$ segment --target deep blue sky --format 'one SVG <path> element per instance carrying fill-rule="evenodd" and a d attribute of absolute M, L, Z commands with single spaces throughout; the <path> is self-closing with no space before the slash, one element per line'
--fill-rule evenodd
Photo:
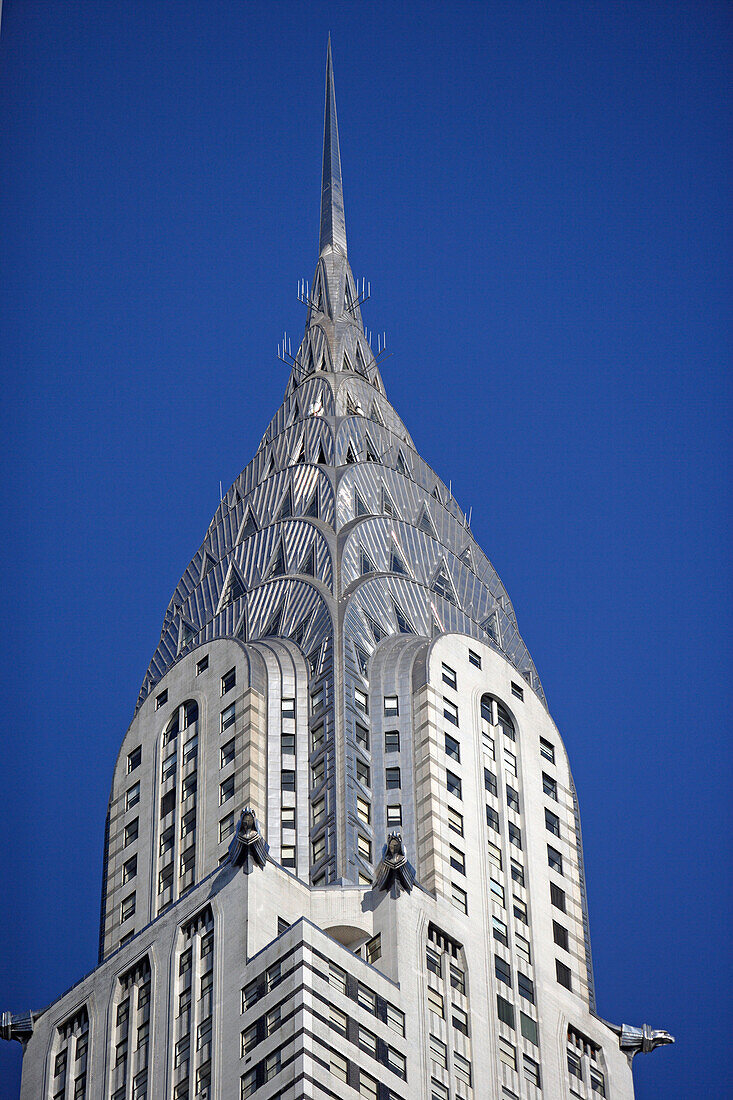
<path fill-rule="evenodd" d="M 607 1019 L 669 1028 L 678 1044 L 636 1061 L 638 1100 L 701 1097 L 728 1082 L 730 857 L 729 640 L 732 626 L 728 530 L 731 316 L 730 55 L 733 9 L 724 3 L 244 3 L 87 0 L 5 0 L 0 45 L 0 360 L 2 364 L 4 712 L 0 788 L 0 876 L 4 889 L 0 1009 L 42 1008 L 95 964 L 105 809 L 113 767 L 171 592 L 206 531 L 220 494 L 250 459 L 287 380 L 274 351 L 283 328 L 299 338 L 305 318 L 294 291 L 316 262 L 325 43 L 332 32 L 350 250 L 354 273 L 372 279 L 367 325 L 387 332 L 393 354 L 383 370 L 388 391 L 423 454 L 473 513 L 473 530 L 506 584 L 573 764 L 582 813 L 599 1013 Z M 0 1097 L 16 1097 L 20 1048 L 2 1044 Z"/>

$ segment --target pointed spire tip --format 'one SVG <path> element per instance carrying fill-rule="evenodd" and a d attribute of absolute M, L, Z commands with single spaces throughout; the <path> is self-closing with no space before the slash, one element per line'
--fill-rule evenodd
<path fill-rule="evenodd" d="M 329 247 L 338 249 L 346 256 L 347 249 L 340 154 L 331 47 L 331 38 L 329 33 L 327 52 L 322 181 L 320 231 L 319 254 Z"/>

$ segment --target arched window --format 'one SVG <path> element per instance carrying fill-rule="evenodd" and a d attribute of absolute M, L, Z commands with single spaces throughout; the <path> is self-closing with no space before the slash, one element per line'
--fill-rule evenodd
<path fill-rule="evenodd" d="M 198 720 L 199 710 L 198 705 L 195 700 L 190 700 L 183 703 L 184 729 L 189 727 Z"/>
<path fill-rule="evenodd" d="M 493 696 L 487 693 L 482 696 L 481 703 L 481 717 L 491 725 L 498 725 L 507 738 L 516 742 L 516 728 L 512 717 L 506 706 Z"/>

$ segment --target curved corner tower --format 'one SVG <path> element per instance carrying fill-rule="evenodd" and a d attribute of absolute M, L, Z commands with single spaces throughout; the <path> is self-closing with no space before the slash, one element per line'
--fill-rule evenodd
<path fill-rule="evenodd" d="M 670 1040 L 666 1033 L 606 1024 L 595 1011 L 578 807 L 567 758 L 505 589 L 448 489 L 419 455 L 387 395 L 360 315 L 364 294 L 349 265 L 330 42 L 327 61 L 319 253 L 312 285 L 301 292 L 308 314 L 284 396 L 251 462 L 230 487 L 173 595 L 116 765 L 107 820 L 98 967 L 44 1012 L 2 1018 L 3 1036 L 24 1042 L 23 1099 L 219 1100 L 366 1096 L 378 1100 L 632 1096 L 632 1054 Z"/>

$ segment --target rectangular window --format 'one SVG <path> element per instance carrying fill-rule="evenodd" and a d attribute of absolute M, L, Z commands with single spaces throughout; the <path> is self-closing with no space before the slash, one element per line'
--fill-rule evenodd
<path fill-rule="evenodd" d="M 181 837 L 184 838 L 195 831 L 196 823 L 196 813 L 195 808 L 186 813 L 182 819 L 181 824 Z"/>
<path fill-rule="evenodd" d="M 518 971 L 517 978 L 517 986 L 520 996 L 524 998 L 533 1004 L 535 998 L 533 981 L 530 978 Z"/>
<path fill-rule="evenodd" d="M 291 769 L 281 769 L 281 787 L 282 791 L 295 792 L 296 788 L 295 771 Z"/>
<path fill-rule="evenodd" d="M 346 1058 L 332 1050 L 329 1050 L 329 1068 L 331 1073 L 338 1079 L 344 1082 L 348 1081 L 348 1063 Z"/>
<path fill-rule="evenodd" d="M 386 754 L 400 751 L 400 736 L 399 731 L 385 731 L 385 752 Z"/>
<path fill-rule="evenodd" d="M 371 786 L 369 766 L 358 757 L 356 760 L 356 777 L 358 781 L 367 787 Z"/>
<path fill-rule="evenodd" d="M 507 1000 L 497 993 L 497 1011 L 499 1019 L 509 1027 L 515 1029 L 515 1014 L 513 1005 Z"/>
<path fill-rule="evenodd" d="M 605 1080 L 602 1074 L 591 1067 L 590 1070 L 590 1078 L 591 1090 L 595 1096 L 606 1097 Z"/>
<path fill-rule="evenodd" d="M 486 805 L 485 809 L 486 811 L 486 820 L 487 826 L 498 833 L 500 831 L 499 814 L 493 807 Z"/>
<path fill-rule="evenodd" d="M 361 983 L 358 983 L 357 990 L 357 1003 L 369 1013 L 376 1016 L 377 1012 L 377 1000 L 375 992 Z"/>
<path fill-rule="evenodd" d="M 503 908 L 505 904 L 505 895 L 503 886 L 493 878 L 490 878 L 490 887 L 492 896 L 492 900 L 498 903 Z"/>
<path fill-rule="evenodd" d="M 493 938 L 506 947 L 509 946 L 507 925 L 496 916 L 492 916 L 492 924 Z"/>
<path fill-rule="evenodd" d="M 356 686 L 354 689 L 354 702 L 356 707 L 364 714 L 368 714 L 368 696 L 366 692 Z"/>
<path fill-rule="evenodd" d="M 249 1100 L 250 1097 L 253 1097 L 257 1088 L 257 1077 L 256 1070 L 252 1070 L 241 1077 L 241 1100 Z M 186 1091 L 180 1093 L 181 1097 L 188 1095 L 188 1082 L 186 1079 Z"/>
<path fill-rule="evenodd" d="M 460 749 L 459 742 L 446 732 L 444 735 L 445 741 L 445 751 L 448 756 L 457 762 L 460 762 Z"/>
<path fill-rule="evenodd" d="M 521 899 L 514 897 L 513 902 L 513 911 L 515 918 L 525 924 L 528 924 L 528 916 L 526 903 L 521 900 Z"/>
<path fill-rule="evenodd" d="M 182 853 L 180 861 L 180 872 L 183 877 L 189 872 L 193 872 L 195 863 L 195 846 L 191 846 L 186 851 Z"/>
<path fill-rule="evenodd" d="M 517 956 L 529 965 L 531 965 L 531 950 L 529 940 L 517 933 L 515 935 L 515 945 Z"/>
<path fill-rule="evenodd" d="M 454 1051 L 454 1066 L 457 1081 L 462 1083 L 469 1087 L 471 1086 L 471 1063 L 457 1052 Z"/>
<path fill-rule="evenodd" d="M 174 790 L 164 794 L 161 800 L 160 817 L 163 819 L 175 810 L 176 800 L 176 795 Z"/>
<path fill-rule="evenodd" d="M 511 845 L 512 844 L 521 850 L 522 848 L 522 836 L 520 828 L 515 825 L 511 822 L 508 822 L 508 834 Z"/>
<path fill-rule="evenodd" d="M 364 1051 L 374 1057 L 377 1055 L 377 1036 L 369 1030 L 362 1026 L 359 1026 L 357 1035 L 359 1047 Z"/>
<path fill-rule="evenodd" d="M 171 889 L 173 880 L 173 865 L 172 863 L 159 872 L 159 879 L 158 892 L 162 894 Z"/>
<path fill-rule="evenodd" d="M 539 1088 L 540 1086 L 540 1069 L 538 1063 L 525 1054 L 523 1054 L 523 1073 L 525 1080 Z"/>
<path fill-rule="evenodd" d="M 451 899 L 454 906 L 461 911 L 466 914 L 468 913 L 467 895 L 466 891 L 455 883 L 451 883 Z"/>
<path fill-rule="evenodd" d="M 322 723 L 312 730 L 311 735 L 311 751 L 315 752 L 324 744 L 324 727 Z M 357 727 L 357 741 L 359 736 L 358 725 Z"/>
<path fill-rule="evenodd" d="M 286 868 L 291 869 L 296 868 L 296 849 L 294 845 L 281 845 L 281 865 Z"/>
<path fill-rule="evenodd" d="M 294 756 L 296 749 L 296 739 L 294 733 L 281 733 L 281 755 L 286 756 Z"/>
<path fill-rule="evenodd" d="M 556 960 L 556 968 L 557 982 L 569 990 L 572 990 L 571 972 L 570 968 L 559 960 Z"/>
<path fill-rule="evenodd" d="M 505 771 L 508 778 L 515 778 L 518 776 L 517 761 L 516 755 L 505 747 L 504 752 Z"/>
<path fill-rule="evenodd" d="M 295 807 L 291 807 L 281 806 L 281 827 L 286 830 L 291 829 L 295 829 L 296 825 L 296 812 Z"/>
<path fill-rule="evenodd" d="M 235 821 L 234 812 L 232 812 L 219 821 L 219 843 L 223 842 L 229 839 L 235 831 Z"/>
<path fill-rule="evenodd" d="M 510 964 L 498 955 L 494 955 L 495 965 L 495 973 L 498 980 L 504 983 L 511 988 L 512 984 Z"/>
<path fill-rule="evenodd" d="M 565 892 L 554 883 L 550 882 L 550 889 L 551 901 L 554 906 L 563 912 L 566 912 L 566 899 Z"/>
<path fill-rule="evenodd" d="M 507 785 L 506 792 L 507 804 L 508 808 L 518 813 L 520 809 L 519 798 L 518 792 L 511 786 Z"/>
<path fill-rule="evenodd" d="M 561 875 L 563 874 L 563 866 L 561 853 L 548 844 L 547 846 L 548 862 L 549 867 Z"/>
<path fill-rule="evenodd" d="M 462 799 L 462 788 L 461 779 L 456 775 L 450 771 L 446 771 L 446 782 L 448 793 L 459 799 Z"/>
<path fill-rule="evenodd" d="M 355 721 L 355 735 L 357 744 L 362 748 L 368 751 L 370 747 L 369 731 L 366 727 Z"/>
<path fill-rule="evenodd" d="M 464 835 L 464 823 L 463 816 L 458 812 L 448 805 L 447 812 L 449 829 L 461 837 Z"/>
<path fill-rule="evenodd" d="M 221 694 L 222 696 L 226 694 L 232 689 L 233 689 L 236 683 L 236 668 L 232 668 L 221 677 Z"/>
<path fill-rule="evenodd" d="M 196 675 L 199 675 L 208 669 L 209 663 L 209 658 L 207 654 L 196 663 Z"/>
<path fill-rule="evenodd" d="M 442 1019 L 444 1018 L 444 1006 L 443 997 L 433 989 L 428 988 L 427 993 L 428 1009 L 435 1015 Z"/>
<path fill-rule="evenodd" d="M 523 1012 L 520 1012 L 521 1035 L 536 1046 L 538 1045 L 538 1030 L 536 1021 L 532 1018 Z"/>
<path fill-rule="evenodd" d="M 500 1035 L 498 1036 L 499 1056 L 501 1063 L 513 1070 L 516 1071 L 517 1067 L 516 1052 L 516 1048 L 510 1042 Z"/>
<path fill-rule="evenodd" d="M 296 715 L 296 704 L 294 698 L 281 698 L 281 715 L 283 719 L 295 719 Z"/>
<path fill-rule="evenodd" d="M 386 695 L 384 698 L 384 717 L 395 717 L 399 715 L 399 703 L 398 696 L 394 695 Z"/>
<path fill-rule="evenodd" d="M 400 804 L 386 806 L 386 812 L 387 824 L 388 828 L 393 828 L 402 824 L 402 808 Z"/>
<path fill-rule="evenodd" d="M 125 810 L 128 810 L 139 803 L 140 799 L 140 783 L 139 781 L 127 790 L 125 797 Z"/>
<path fill-rule="evenodd" d="M 168 690 L 166 689 L 156 696 L 156 710 L 159 709 L 167 703 L 168 699 Z"/>
<path fill-rule="evenodd" d="M 235 778 L 233 774 L 223 781 L 220 785 L 220 805 L 222 804 L 234 796 L 235 782 Z"/>
<path fill-rule="evenodd" d="M 487 842 L 488 856 L 491 863 L 501 872 L 503 865 L 501 848 L 489 840 Z"/>
<path fill-rule="evenodd" d="M 370 1100 L 377 1100 L 378 1096 L 378 1082 L 362 1069 L 359 1069 L 359 1095 Z"/>
<path fill-rule="evenodd" d="M 560 823 L 559 819 L 556 815 L 546 808 L 545 809 L 545 821 L 547 830 L 559 838 L 560 836 Z"/>
<path fill-rule="evenodd" d="M 465 875 L 465 855 L 451 844 L 449 847 L 450 853 L 450 863 L 452 868 Z"/>
<path fill-rule="evenodd" d="M 348 1018 L 346 1014 L 332 1005 L 329 1008 L 329 1019 L 330 1027 L 345 1037 L 347 1033 L 347 1028 Z"/>
<path fill-rule="evenodd" d="M 555 780 L 544 772 L 542 773 L 543 793 L 547 796 L 557 801 L 557 784 Z"/>
<path fill-rule="evenodd" d="M 374 965 L 381 957 L 381 934 L 378 934 L 370 940 L 368 940 L 365 946 L 365 954 L 367 963 Z"/>
<path fill-rule="evenodd" d="M 575 1053 L 568 1050 L 567 1053 L 567 1062 L 569 1075 L 581 1081 L 583 1080 L 582 1069 L 582 1064 L 581 1060 Z"/>
<path fill-rule="evenodd" d="M 221 724 L 221 731 L 224 731 L 233 725 L 236 719 L 236 704 L 232 703 L 222 711 L 220 720 Z"/>
<path fill-rule="evenodd" d="M 165 855 L 168 852 L 173 850 L 175 839 L 175 826 L 171 825 L 164 830 L 160 837 L 159 848 L 159 852 L 161 856 Z"/>
<path fill-rule="evenodd" d="M 496 796 L 498 792 L 497 781 L 496 776 L 488 768 L 484 767 L 484 781 L 485 789 L 492 795 Z"/>
<path fill-rule="evenodd" d="M 128 754 L 127 763 L 127 770 L 128 774 L 135 770 L 140 765 L 142 756 L 142 747 L 138 746 Z"/>
<path fill-rule="evenodd" d="M 469 649 L 468 654 L 469 662 L 477 668 L 481 669 L 481 659 L 480 655 Z"/>
<path fill-rule="evenodd" d="M 137 840 L 139 831 L 139 818 L 136 818 L 126 825 L 124 831 L 124 839 L 123 841 L 125 847 Z"/>
<path fill-rule="evenodd" d="M 312 859 L 313 863 L 317 863 L 326 856 L 326 839 L 324 835 L 313 842 L 312 847 Z"/>
<path fill-rule="evenodd" d="M 400 789 L 401 785 L 401 775 L 399 766 L 385 769 L 386 790 Z"/>
<path fill-rule="evenodd" d="M 346 995 L 347 989 L 347 981 L 346 972 L 335 964 L 329 961 L 329 973 L 328 978 L 329 984 L 340 992 Z"/>
<path fill-rule="evenodd" d="M 451 987 L 465 996 L 466 992 L 465 973 L 462 968 L 455 963 L 451 961 L 449 973 Z"/>
<path fill-rule="evenodd" d="M 356 799 L 357 815 L 361 821 L 368 825 L 371 823 L 371 808 L 370 803 L 358 795 Z"/>
<path fill-rule="evenodd" d="M 401 1036 L 405 1037 L 405 1013 L 388 1002 L 386 1007 L 387 1025 L 392 1031 Z"/>
<path fill-rule="evenodd" d="M 443 715 L 447 720 L 456 726 L 459 726 L 458 708 L 454 703 L 444 697 L 443 700 Z"/>
<path fill-rule="evenodd" d="M 193 762 L 197 759 L 198 747 L 198 735 L 196 734 L 184 743 L 183 747 L 182 764 L 185 766 Z"/>
<path fill-rule="evenodd" d="M 136 896 L 134 892 L 121 901 L 120 916 L 121 921 L 125 921 L 134 915 L 136 907 Z"/>
<path fill-rule="evenodd" d="M 322 759 L 311 767 L 311 782 L 314 789 L 322 783 L 325 777 L 325 760 Z"/>
<path fill-rule="evenodd" d="M 220 758 L 220 767 L 223 768 L 229 765 L 235 759 L 235 740 L 233 739 L 225 744 L 221 749 Z"/>
<path fill-rule="evenodd" d="M 544 738 L 540 737 L 540 755 L 545 759 L 554 764 L 555 762 L 555 758 L 554 745 Z"/>
<path fill-rule="evenodd" d="M 444 663 L 442 663 L 442 680 L 446 685 L 455 690 L 457 689 L 457 679 L 455 670 L 454 670 Z"/>
<path fill-rule="evenodd" d="M 314 715 L 318 713 L 323 707 L 325 702 L 325 686 L 322 685 L 313 692 L 310 697 L 311 707 L 311 714 Z M 355 697 L 359 694 L 365 694 L 358 689 L 355 689 Z"/>
<path fill-rule="evenodd" d="M 174 750 L 163 760 L 161 770 L 161 779 L 162 783 L 166 783 L 167 781 L 175 776 L 177 768 L 177 751 L 174 746 Z"/>
<path fill-rule="evenodd" d="M 429 1038 L 430 1050 L 430 1054 L 432 1061 L 440 1068 L 447 1069 L 447 1048 L 446 1044 L 434 1035 L 430 1034 Z"/>
<path fill-rule="evenodd" d="M 515 683 L 511 681 L 511 690 L 513 695 L 519 699 L 523 701 L 523 688 Z"/>
<path fill-rule="evenodd" d="M 368 862 L 371 862 L 372 858 L 372 844 L 367 838 L 360 834 L 359 833 L 357 840 L 357 849 L 360 856 Z"/>
<path fill-rule="evenodd" d="M 428 944 L 426 947 L 426 967 L 429 972 L 440 976 L 442 967 L 441 954 Z"/>
<path fill-rule="evenodd" d="M 524 866 L 514 859 L 511 859 L 511 874 L 512 880 L 516 882 L 520 886 L 524 887 L 525 883 Z"/>
<path fill-rule="evenodd" d="M 569 950 L 569 941 L 568 930 L 557 922 L 553 920 L 553 936 L 555 944 L 567 951 Z"/>
<path fill-rule="evenodd" d="M 435 1078 L 431 1078 L 431 1100 L 450 1100 L 450 1096 L 449 1089 Z"/>
<path fill-rule="evenodd" d="M 137 875 L 137 855 L 135 855 L 123 863 L 122 874 L 122 883 L 125 884 Z"/>

